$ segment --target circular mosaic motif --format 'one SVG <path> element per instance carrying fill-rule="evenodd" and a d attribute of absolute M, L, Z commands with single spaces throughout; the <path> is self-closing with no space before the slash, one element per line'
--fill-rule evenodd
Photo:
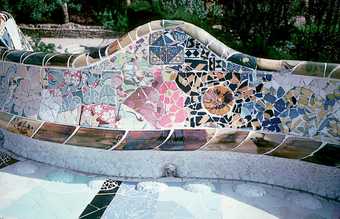
<path fill-rule="evenodd" d="M 233 94 L 229 88 L 225 86 L 221 85 L 210 88 L 210 89 L 207 90 L 203 97 L 203 104 L 209 113 L 217 115 L 222 116 L 228 113 L 232 108 L 234 104 L 234 98 Z"/>

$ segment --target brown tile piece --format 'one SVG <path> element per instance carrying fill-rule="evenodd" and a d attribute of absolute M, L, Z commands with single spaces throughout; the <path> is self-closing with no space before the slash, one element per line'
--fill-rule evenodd
<path fill-rule="evenodd" d="M 212 129 L 185 129 L 183 130 L 174 130 L 174 131 L 167 141 L 158 148 L 161 150 L 169 150 L 173 151 L 182 150 L 196 150 L 198 149 L 207 143 L 213 136 L 216 130 Z"/>
<path fill-rule="evenodd" d="M 40 126 L 40 125 L 44 122 L 35 120 L 22 117 L 15 117 L 9 124 L 7 129 L 12 132 L 18 134 L 24 135 L 30 137 L 34 134 L 34 133 Z"/>
<path fill-rule="evenodd" d="M 294 137 L 289 137 L 284 141 L 282 145 L 278 147 L 275 151 L 274 151 L 269 155 L 275 156 L 294 159 L 300 159 L 305 157 L 309 155 L 320 147 L 321 143 L 322 142 L 314 141 L 309 139 Z"/>
<path fill-rule="evenodd" d="M 340 144 L 335 144 L 327 143 L 326 145 L 319 150 L 312 155 L 314 156 L 310 156 L 302 160 L 324 165 L 333 166 L 340 168 Z"/>
<path fill-rule="evenodd" d="M 42 126 L 34 136 L 33 138 L 35 139 L 54 142 L 60 143 L 64 143 L 69 136 L 73 133 L 76 128 L 75 126 L 64 125 L 52 123 L 45 122 Z"/>
<path fill-rule="evenodd" d="M 259 154 L 263 154 L 273 149 L 280 144 L 284 140 L 285 136 L 281 134 L 271 134 L 255 132 L 250 132 L 250 133 L 247 139 L 243 142 L 237 148 L 233 149 L 233 151 L 246 153 Z"/>
<path fill-rule="evenodd" d="M 66 142 L 66 144 L 75 145 L 85 147 L 90 147 L 94 148 L 105 149 L 106 150 L 111 148 L 117 144 L 121 139 L 124 135 L 125 131 L 119 130 L 100 129 L 96 128 L 79 128 L 77 132 L 74 136 L 70 137 L 72 138 Z"/>
<path fill-rule="evenodd" d="M 116 147 L 115 146 L 115 150 L 140 150 L 153 149 L 163 143 L 167 138 L 171 131 L 167 130 L 161 130 L 159 131 L 129 131 L 125 139 Z"/>
<path fill-rule="evenodd" d="M 217 131 L 214 137 L 213 138 L 202 150 L 206 150 L 221 151 L 230 150 L 234 148 L 240 144 L 247 136 L 249 132 L 245 131 L 238 131 L 221 129 L 217 129 Z"/>

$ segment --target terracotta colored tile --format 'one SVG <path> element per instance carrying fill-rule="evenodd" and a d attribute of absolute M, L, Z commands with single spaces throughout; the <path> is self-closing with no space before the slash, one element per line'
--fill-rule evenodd
<path fill-rule="evenodd" d="M 43 121 L 39 121 L 21 117 L 16 117 L 9 123 L 8 128 L 8 130 L 14 133 L 24 135 L 30 137 L 32 136 L 34 132 L 38 129 L 42 122 Z"/>
<path fill-rule="evenodd" d="M 249 132 L 245 131 L 237 131 L 229 130 L 217 129 L 217 132 L 213 138 L 203 149 L 204 150 L 218 150 L 216 151 L 222 150 L 222 151 L 226 150 L 230 150 L 234 148 L 240 144 L 247 136 Z"/>
<path fill-rule="evenodd" d="M 311 140 L 307 139 L 294 137 L 291 137 L 286 139 L 284 143 L 277 149 L 270 154 L 270 155 L 275 156 L 289 158 L 296 159 L 300 159 L 309 155 L 320 147 L 321 143 L 321 142 Z"/>
<path fill-rule="evenodd" d="M 33 138 L 40 140 L 49 141 L 60 143 L 62 143 L 73 133 L 76 128 L 75 126 L 71 126 L 58 124 L 50 123 L 44 123 L 43 125 L 34 136 Z"/>
<path fill-rule="evenodd" d="M 128 34 L 125 34 L 125 35 L 120 38 L 119 37 L 119 42 L 122 48 L 123 48 L 130 44 L 131 42 L 132 44 L 132 42 Z"/>
<path fill-rule="evenodd" d="M 215 130 L 211 129 L 194 129 L 190 130 L 175 130 L 167 141 L 158 148 L 161 150 L 196 150 L 198 149 L 207 143 L 213 136 L 215 132 Z"/>
<path fill-rule="evenodd" d="M 126 131 L 116 130 L 111 130 L 92 128 L 80 128 L 77 132 L 70 140 L 65 143 L 68 144 L 86 147 L 90 147 L 104 149 L 109 149 L 116 145 L 121 139 Z"/>
<path fill-rule="evenodd" d="M 116 147 L 115 146 L 115 150 L 139 150 L 152 149 L 158 146 L 164 142 L 170 133 L 171 132 L 167 130 L 163 130 L 161 131 L 129 131 L 125 139 Z"/>
<path fill-rule="evenodd" d="M 114 53 L 120 49 L 120 47 L 118 43 L 118 40 L 116 40 L 112 42 L 107 49 L 107 54 L 110 55 Z"/>
<path fill-rule="evenodd" d="M 1 112 L 0 113 L 0 128 L 2 128 L 6 129 L 7 127 L 7 125 L 13 116 L 13 115 L 7 113 Z"/>
<path fill-rule="evenodd" d="M 245 141 L 240 145 L 232 151 L 240 152 L 258 154 L 263 154 L 271 150 L 277 146 L 284 140 L 285 136 L 280 134 L 268 134 L 255 132 L 251 132 L 248 137 L 246 141 Z"/>

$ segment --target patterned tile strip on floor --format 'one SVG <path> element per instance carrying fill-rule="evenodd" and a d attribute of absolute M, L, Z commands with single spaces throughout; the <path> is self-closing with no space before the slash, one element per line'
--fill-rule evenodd
<path fill-rule="evenodd" d="M 108 206 L 115 196 L 122 182 L 120 181 L 116 181 L 111 179 L 107 179 L 103 184 L 101 188 L 97 194 L 93 199 L 86 207 L 85 209 L 79 217 L 79 218 L 84 219 L 100 218 L 103 214 Z"/>
<path fill-rule="evenodd" d="M 4 168 L 5 167 L 15 163 L 19 161 L 15 159 L 10 156 L 6 153 L 2 151 L 0 151 L 0 169 Z"/>

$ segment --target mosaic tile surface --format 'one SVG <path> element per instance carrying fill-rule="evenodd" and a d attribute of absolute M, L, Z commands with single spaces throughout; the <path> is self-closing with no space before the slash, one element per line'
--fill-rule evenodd
<path fill-rule="evenodd" d="M 278 149 L 271 153 L 271 155 L 275 156 L 291 158 L 299 159 L 303 158 L 307 156 L 318 149 L 321 145 L 321 142 L 311 141 L 307 139 L 295 138 L 296 137 L 292 137 L 288 138 L 280 145 Z"/>
<path fill-rule="evenodd" d="M 3 129 L 7 128 L 8 123 L 10 122 L 13 116 L 9 114 L 0 112 L 0 128 L 5 128 Z"/>
<path fill-rule="evenodd" d="M 285 138 L 285 135 L 269 134 L 256 132 L 252 132 L 248 135 L 247 139 L 235 148 L 234 147 L 233 151 L 238 152 L 250 153 L 259 154 L 263 154 L 272 150 L 276 147 L 282 143 Z M 303 144 L 299 145 L 303 147 Z"/>
<path fill-rule="evenodd" d="M 0 151 L 0 169 L 15 163 L 19 161 L 13 158 L 9 155 L 6 153 L 2 151 Z"/>
<path fill-rule="evenodd" d="M 36 133 L 33 138 L 41 140 L 50 141 L 58 143 L 64 143 L 71 135 L 75 130 L 77 128 L 74 126 L 69 126 L 45 122 L 42 126 Z"/>
<path fill-rule="evenodd" d="M 80 218 L 89 218 L 87 219 L 94 218 L 101 218 L 101 217 L 112 200 L 115 196 L 120 187 L 121 181 L 116 181 L 109 179 L 103 183 L 103 184 L 100 190 L 90 203 L 87 206 L 84 210 L 79 217 Z"/>
<path fill-rule="evenodd" d="M 217 129 L 216 133 L 213 139 L 209 142 L 207 144 L 203 149 L 204 150 L 213 150 L 222 151 L 231 150 L 236 147 L 243 142 L 246 138 L 248 136 L 249 132 L 243 131 L 237 131 L 229 130 Z"/>
<path fill-rule="evenodd" d="M 0 115 L 0 126 L 5 129 L 12 115 L 20 116 L 9 123 L 8 130 L 31 137 L 36 132 L 34 138 L 87 147 L 122 150 L 143 150 L 147 149 L 168 150 L 228 150 L 238 152 L 270 155 L 289 158 L 311 160 L 322 162 L 317 157 L 319 153 L 330 154 L 319 148 L 322 144 L 336 145 L 330 149 L 338 152 L 340 143 L 340 69 L 338 64 L 283 60 L 268 60 L 240 53 L 224 45 L 198 27 L 181 21 L 154 21 L 137 28 L 112 43 L 89 54 L 74 55 L 66 54 L 49 54 L 30 52 L 24 52 L 20 49 L 9 51 L 7 47 L 0 47 L 0 111 L 10 113 Z M 49 133 L 49 125 L 55 127 L 55 137 Z M 330 161 L 323 160 L 322 164 L 333 165 L 338 161 Z M 81 126 L 73 136 L 71 126 Z M 2 23 L 6 23 L 10 16 L 4 15 Z M 41 121 L 50 122 L 39 129 Z M 4 35 L 0 35 L 0 39 L 5 39 Z"/>
<path fill-rule="evenodd" d="M 153 149 L 160 145 L 167 139 L 170 134 L 170 131 L 166 130 L 162 130 L 164 131 L 129 131 L 127 135 L 124 139 L 119 145 L 114 148 L 116 150 L 138 150 Z"/>
<path fill-rule="evenodd" d="M 12 121 L 8 124 L 8 128 L 7 129 L 12 132 L 30 137 L 34 136 L 33 135 L 38 129 L 43 122 L 22 117 L 15 117 L 15 118 L 11 120 Z"/>
<path fill-rule="evenodd" d="M 307 161 L 319 164 L 322 164 L 332 166 L 340 167 L 340 147 L 339 145 L 331 144 L 327 144 L 319 150 L 314 153 L 310 156 L 305 158 L 304 160 Z"/>
<path fill-rule="evenodd" d="M 53 219 L 66 218 L 92 218 L 128 219 L 143 218 L 153 219 L 194 218 L 233 218 L 237 217 L 257 219 L 270 218 L 327 218 L 331 219 L 340 217 L 339 202 L 299 191 L 268 185 L 238 181 L 218 181 L 220 182 L 198 180 L 186 182 L 157 182 L 153 181 L 131 182 L 126 181 L 122 182 L 68 170 L 55 167 L 28 160 L 19 162 L 0 170 L 0 215 L 4 218 L 49 218 Z M 24 169 L 32 171 L 21 171 Z"/>
<path fill-rule="evenodd" d="M 202 130 L 196 129 L 194 130 L 174 130 L 170 137 L 158 148 L 161 150 L 196 150 L 203 146 L 204 145 L 214 136 L 215 130 Z"/>
<path fill-rule="evenodd" d="M 112 130 L 108 130 L 89 128 L 80 128 L 65 144 L 78 145 L 76 146 L 90 147 L 104 149 L 108 149 L 112 148 L 120 141 L 123 136 L 125 132 L 126 131 Z"/>

